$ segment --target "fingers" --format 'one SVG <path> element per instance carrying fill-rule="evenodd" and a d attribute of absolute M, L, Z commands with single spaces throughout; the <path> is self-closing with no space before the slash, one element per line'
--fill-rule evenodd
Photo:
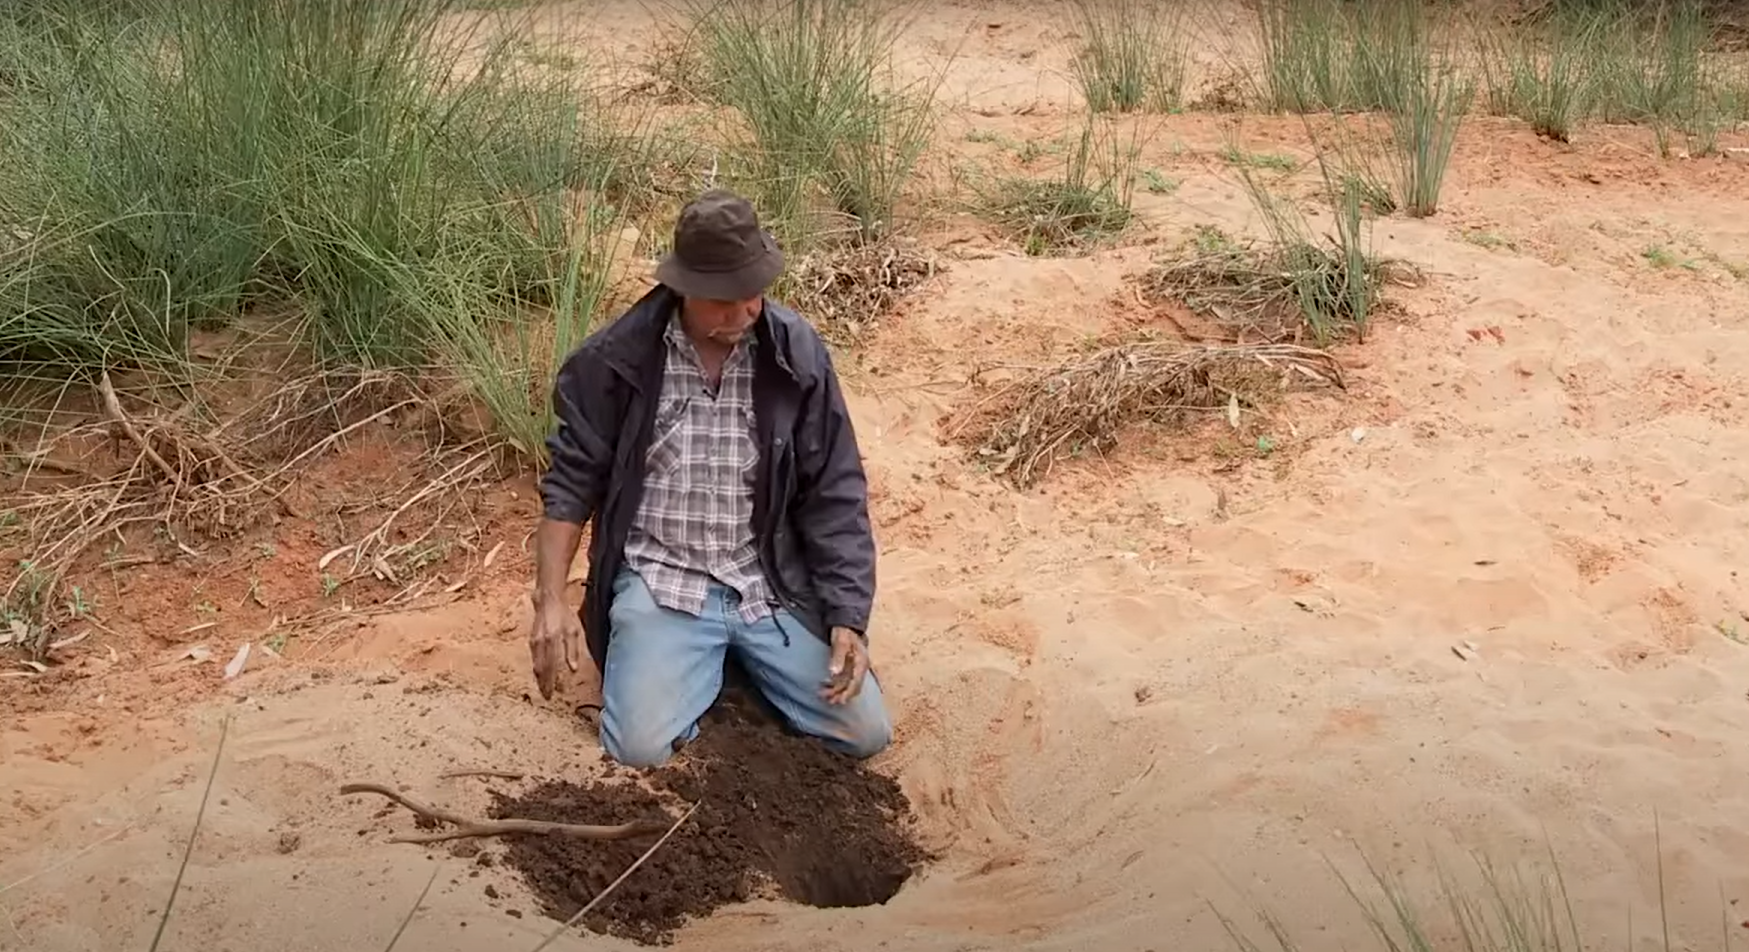
<path fill-rule="evenodd" d="M 866 649 L 859 640 L 853 638 L 835 645 L 831 679 L 823 694 L 828 703 L 837 706 L 847 704 L 859 695 L 869 669 L 869 659 Z"/>
<path fill-rule="evenodd" d="M 583 643 L 583 632 L 580 625 L 569 625 L 564 631 L 564 649 L 565 659 L 571 672 L 576 673 L 580 668 Z"/>
<path fill-rule="evenodd" d="M 830 660 L 828 668 L 829 677 L 836 682 L 845 669 L 848 656 L 851 650 L 851 642 L 845 638 L 835 637 L 832 642 Z"/>
<path fill-rule="evenodd" d="M 553 653 L 553 645 L 551 639 L 543 636 L 537 636 L 531 640 L 531 652 L 536 683 L 543 699 L 551 699 L 556 674 Z"/>

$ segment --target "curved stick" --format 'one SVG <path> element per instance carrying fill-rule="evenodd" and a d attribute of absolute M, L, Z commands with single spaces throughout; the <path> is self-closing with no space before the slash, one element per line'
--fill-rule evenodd
<path fill-rule="evenodd" d="M 369 793 L 385 797 L 425 819 L 454 826 L 456 830 L 425 834 L 408 834 L 391 837 L 390 842 L 426 844 L 466 838 L 520 834 L 569 836 L 584 839 L 612 840 L 659 834 L 667 827 L 640 822 L 617 825 L 581 825 L 518 818 L 499 820 L 473 820 L 408 797 L 384 785 L 374 783 L 358 782 L 343 784 L 340 789 L 342 795 Z"/>

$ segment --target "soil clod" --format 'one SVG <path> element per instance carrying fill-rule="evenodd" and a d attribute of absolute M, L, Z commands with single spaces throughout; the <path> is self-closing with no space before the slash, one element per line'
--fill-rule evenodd
<path fill-rule="evenodd" d="M 688 917 L 703 917 L 719 907 L 770 894 L 820 908 L 878 905 L 892 898 L 926 856 L 909 835 L 909 805 L 895 782 L 811 740 L 780 730 L 745 697 L 731 691 L 706 718 L 701 735 L 676 762 L 644 774 L 643 781 L 542 782 L 518 797 L 496 794 L 491 814 L 563 822 L 618 823 L 661 822 L 679 800 L 700 803 L 693 819 L 582 923 L 588 928 L 649 944 L 666 943 Z M 508 840 L 504 863 L 519 871 L 549 918 L 568 919 L 617 877 L 649 844 L 637 841 L 583 841 L 553 837 L 518 837 Z"/>

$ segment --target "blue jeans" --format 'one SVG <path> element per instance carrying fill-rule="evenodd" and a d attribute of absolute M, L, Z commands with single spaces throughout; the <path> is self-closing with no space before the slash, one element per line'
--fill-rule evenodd
<path fill-rule="evenodd" d="M 883 750 L 891 741 L 892 729 L 877 681 L 870 673 L 857 697 L 843 706 L 829 705 L 820 695 L 830 661 L 830 647 L 783 609 L 750 625 L 741 619 L 735 592 L 713 583 L 699 617 L 658 606 L 641 576 L 627 568 L 616 577 L 610 616 L 612 631 L 604 667 L 600 739 L 608 755 L 623 765 L 638 767 L 656 766 L 671 757 L 677 740 L 688 743 L 698 735 L 698 722 L 722 690 L 727 649 L 733 648 L 752 681 L 793 727 L 848 755 L 864 759 Z"/>

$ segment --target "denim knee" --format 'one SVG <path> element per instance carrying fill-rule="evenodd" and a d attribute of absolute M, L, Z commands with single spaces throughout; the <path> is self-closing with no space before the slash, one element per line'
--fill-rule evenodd
<path fill-rule="evenodd" d="M 618 736 L 618 732 L 611 729 L 604 717 L 600 732 L 600 738 L 603 749 L 612 760 L 623 766 L 642 769 L 660 766 L 668 761 L 674 752 L 674 738 L 660 739 L 648 730 L 641 731 L 634 729 L 629 737 Z"/>
<path fill-rule="evenodd" d="M 866 759 L 881 753 L 891 744 L 893 737 L 892 726 L 884 711 L 863 718 L 855 719 L 844 725 L 844 733 L 840 746 L 844 753 L 858 759 Z"/>

